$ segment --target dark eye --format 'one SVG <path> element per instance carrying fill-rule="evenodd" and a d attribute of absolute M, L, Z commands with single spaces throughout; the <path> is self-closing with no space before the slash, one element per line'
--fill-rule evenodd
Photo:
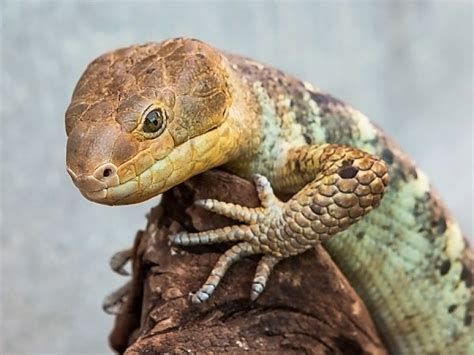
<path fill-rule="evenodd" d="M 160 109 L 155 109 L 147 113 L 143 125 L 143 131 L 146 133 L 154 133 L 158 131 L 163 126 L 164 120 L 165 119 L 164 112 Z"/>

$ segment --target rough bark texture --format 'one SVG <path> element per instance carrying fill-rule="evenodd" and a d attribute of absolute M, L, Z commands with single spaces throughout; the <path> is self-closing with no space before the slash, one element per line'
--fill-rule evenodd
<path fill-rule="evenodd" d="M 199 288 L 221 254 L 229 245 L 202 246 L 183 249 L 168 246 L 167 236 L 180 230 L 199 231 L 235 224 L 232 220 L 205 211 L 194 206 L 193 201 L 200 198 L 212 198 L 254 207 L 259 203 L 253 184 L 237 177 L 220 171 L 211 171 L 194 178 L 164 194 L 161 205 L 151 210 L 146 230 L 137 233 L 134 248 L 132 287 L 110 336 L 111 345 L 116 351 L 130 355 L 144 354 L 192 352 L 248 352 L 335 354 L 385 354 L 385 349 L 378 336 L 368 312 L 358 296 L 321 246 L 296 257 L 290 258 L 277 265 L 262 296 L 255 302 L 249 302 L 250 288 L 256 265 L 257 258 L 244 259 L 232 267 L 208 302 L 201 305 L 190 305 L 187 295 Z"/>

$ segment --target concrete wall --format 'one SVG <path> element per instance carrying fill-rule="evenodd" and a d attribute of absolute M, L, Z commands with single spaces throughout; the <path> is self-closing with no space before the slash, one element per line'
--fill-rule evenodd
<path fill-rule="evenodd" d="M 467 235 L 472 236 L 472 97 L 473 93 L 472 48 L 472 3 L 468 1 L 404 2 L 364 1 L 290 2 L 236 1 L 232 2 L 70 1 L 1 1 L 1 137 L 2 147 L 1 170 L 1 353 L 108 353 L 107 336 L 113 319 L 101 312 L 100 305 L 103 297 L 125 280 L 109 272 L 107 261 L 112 253 L 131 244 L 134 232 L 145 224 L 144 215 L 152 203 L 126 207 L 111 208 L 92 204 L 82 198 L 69 179 L 64 168 L 65 137 L 63 116 L 74 85 L 87 64 L 100 53 L 120 46 L 178 36 L 192 36 L 209 42 L 218 47 L 264 61 L 315 84 L 359 108 L 386 130 L 419 164 L 430 176 Z"/>

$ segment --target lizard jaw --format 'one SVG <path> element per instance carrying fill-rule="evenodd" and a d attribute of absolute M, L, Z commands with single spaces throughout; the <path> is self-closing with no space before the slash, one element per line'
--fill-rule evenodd
<path fill-rule="evenodd" d="M 86 176 L 78 176 L 68 167 L 68 172 L 84 197 L 93 202 L 109 205 L 122 205 L 142 202 L 162 193 L 193 176 L 211 168 L 222 164 L 228 161 L 238 149 L 236 141 L 232 138 L 231 129 L 228 123 L 224 123 L 199 136 L 194 137 L 175 147 L 167 154 L 159 160 L 148 159 L 145 167 L 137 174 L 137 169 L 130 169 L 131 165 L 137 166 L 138 155 L 120 166 L 116 167 L 109 163 L 97 168 L 93 175 Z M 106 182 L 100 181 L 94 175 L 102 174 L 106 165 L 112 173 Z M 147 160 L 142 156 L 141 164 Z M 140 153 L 150 157 L 148 152 Z"/>

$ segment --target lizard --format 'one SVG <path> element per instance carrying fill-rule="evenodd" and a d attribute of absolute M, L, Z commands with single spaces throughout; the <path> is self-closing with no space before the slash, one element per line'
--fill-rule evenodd
<path fill-rule="evenodd" d="M 474 351 L 471 340 L 473 306 L 472 251 L 465 241 L 456 221 L 452 218 L 426 176 L 386 134 L 358 110 L 306 82 L 260 62 L 219 50 L 199 40 L 188 38 L 173 38 L 158 43 L 154 42 L 122 48 L 103 54 L 89 64 L 76 85 L 65 118 L 67 139 L 66 154 L 67 171 L 83 196 L 94 202 L 110 205 L 134 204 L 153 198 L 191 177 L 214 167 L 220 167 L 247 179 L 254 179 L 261 203 L 260 207 L 254 209 L 209 199 L 195 201 L 198 206 L 233 219 L 239 224 L 221 229 L 195 233 L 180 232 L 169 237 L 174 246 L 235 242 L 220 258 L 201 288 L 191 296 L 192 303 L 201 303 L 209 298 L 228 268 L 240 259 L 253 254 L 261 255 L 250 292 L 253 301 L 262 293 L 273 268 L 284 258 L 299 254 L 321 242 L 366 304 L 383 339 L 391 353 L 422 354 L 460 354 Z"/>

